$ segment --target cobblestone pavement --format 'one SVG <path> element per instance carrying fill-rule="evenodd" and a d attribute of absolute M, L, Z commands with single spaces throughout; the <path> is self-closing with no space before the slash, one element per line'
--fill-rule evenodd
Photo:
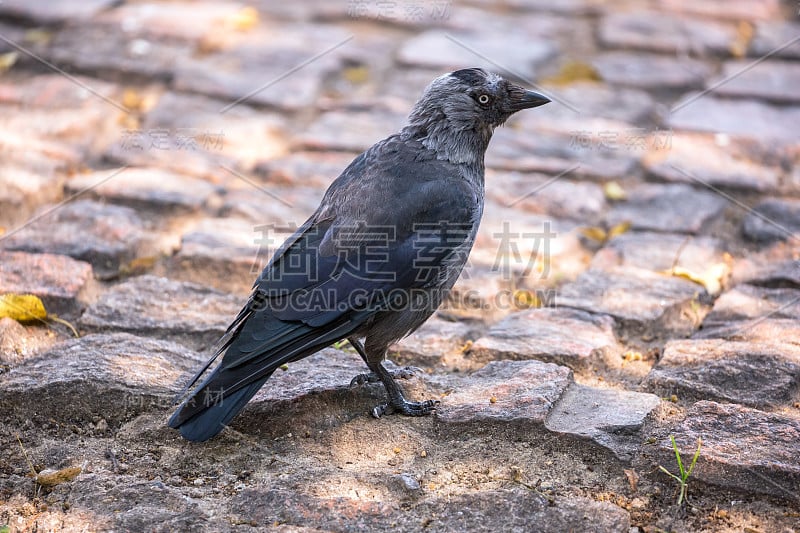
<path fill-rule="evenodd" d="M 0 320 L 0 531 L 146 531 L 279 529 L 345 531 L 791 531 L 800 529 L 800 22 L 797 2 L 652 0 L 605 3 L 591 0 L 248 2 L 51 1 L 4 0 L 0 13 L 0 294 L 33 294 L 81 335 L 76 338 L 64 322 Z M 208 444 L 190 444 L 164 426 L 172 398 L 244 302 L 253 279 L 276 245 L 312 212 L 326 187 L 357 153 L 397 129 L 424 86 L 435 76 L 468 65 L 506 72 L 553 97 L 553 104 L 519 116 L 497 132 L 487 155 L 487 207 L 476 247 L 448 305 L 389 355 L 394 362 L 423 369 L 404 384 L 412 398 L 439 397 L 442 405 L 433 417 L 371 419 L 368 411 L 384 394 L 380 384 L 347 387 L 363 364 L 348 347 L 329 348 L 275 376 L 229 429 Z M 671 435 L 687 464 L 702 438 L 700 457 L 689 481 L 688 505 L 677 506 L 677 484 L 658 467 L 678 472 Z"/>

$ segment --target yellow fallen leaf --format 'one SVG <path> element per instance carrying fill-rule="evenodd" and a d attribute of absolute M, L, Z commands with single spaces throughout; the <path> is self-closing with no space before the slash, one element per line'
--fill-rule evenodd
<path fill-rule="evenodd" d="M 731 43 L 729 48 L 731 53 L 734 57 L 741 58 L 745 57 L 754 33 L 753 25 L 746 21 L 740 21 L 737 27 L 735 38 Z"/>
<path fill-rule="evenodd" d="M 36 478 L 36 483 L 43 486 L 48 487 L 54 486 L 66 482 L 71 481 L 77 477 L 82 471 L 82 467 L 69 467 L 58 470 L 52 470 L 50 469 L 44 470 L 37 474 Z"/>
<path fill-rule="evenodd" d="M 608 238 L 610 239 L 617 236 L 621 235 L 629 231 L 632 225 L 630 221 L 624 221 L 618 224 L 617 224 L 609 229 L 608 234 Z"/>
<path fill-rule="evenodd" d="M 227 19 L 227 23 L 234 29 L 240 31 L 248 31 L 257 25 L 259 21 L 259 13 L 253 6 L 248 6 L 241 9 Z"/>
<path fill-rule="evenodd" d="M 522 309 L 533 308 L 537 308 L 542 306 L 541 300 L 535 292 L 527 290 L 516 290 L 513 294 L 514 303 L 517 307 Z"/>
<path fill-rule="evenodd" d="M 604 192 L 605 196 L 608 200 L 615 201 L 619 201 L 627 199 L 627 194 L 625 190 L 621 187 L 619 183 L 615 181 L 611 181 L 604 185 Z"/>
<path fill-rule="evenodd" d="M 52 39 L 53 33 L 45 29 L 39 28 L 34 28 L 25 32 L 23 39 L 26 43 L 33 44 L 47 45 Z"/>
<path fill-rule="evenodd" d="M 604 228 L 598 227 L 585 227 L 580 229 L 581 234 L 588 239 L 603 243 L 608 239 L 608 232 Z"/>
<path fill-rule="evenodd" d="M 140 274 L 148 270 L 153 267 L 160 257 L 156 256 L 145 256 L 136 258 L 127 263 L 120 266 L 119 271 L 120 275 L 129 275 Z"/>
<path fill-rule="evenodd" d="M 365 66 L 359 66 L 355 67 L 350 67 L 346 68 L 343 72 L 343 78 L 349 82 L 353 84 L 361 84 L 366 83 L 369 79 L 369 69 Z"/>
<path fill-rule="evenodd" d="M 0 73 L 6 72 L 15 64 L 18 59 L 19 55 L 17 51 L 14 51 L 3 54 L 0 54 Z"/>
<path fill-rule="evenodd" d="M 144 100 L 143 96 L 139 92 L 134 89 L 128 88 L 123 91 L 122 99 L 122 103 L 124 107 L 130 110 L 136 110 L 140 108 Z"/>
<path fill-rule="evenodd" d="M 568 61 L 562 65 L 558 73 L 552 76 L 545 78 L 542 83 L 557 85 L 568 85 L 580 81 L 601 81 L 601 77 L 595 68 L 591 64 L 580 61 Z"/>
<path fill-rule="evenodd" d="M 41 299 L 34 295 L 28 294 L 24 295 L 9 293 L 0 296 L 0 318 L 7 317 L 22 323 L 54 321 L 66 325 L 73 333 L 77 337 L 79 336 L 75 328 L 71 323 L 52 314 L 48 314 Z"/>
<path fill-rule="evenodd" d="M 703 286 L 710 295 L 715 295 L 720 293 L 722 289 L 722 280 L 727 272 L 727 265 L 724 263 L 719 263 L 712 266 L 704 272 L 695 272 L 679 266 L 674 267 L 669 273 L 673 276 L 683 278 Z"/>
<path fill-rule="evenodd" d="M 41 299 L 34 295 L 28 294 L 23 295 L 10 293 L 8 294 L 0 295 L 0 318 L 7 317 L 22 323 L 38 321 L 44 321 L 47 317 L 47 313 Z"/>

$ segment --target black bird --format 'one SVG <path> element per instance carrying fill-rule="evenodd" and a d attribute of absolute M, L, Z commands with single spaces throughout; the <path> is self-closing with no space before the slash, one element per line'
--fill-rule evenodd
<path fill-rule="evenodd" d="M 476 67 L 445 74 L 432 82 L 415 105 L 403 130 L 381 141 L 357 157 L 330 186 L 317 210 L 276 252 L 255 283 L 249 301 L 229 327 L 215 354 L 187 386 L 187 390 L 201 377 L 219 355 L 224 354 L 221 362 L 178 408 L 168 423 L 191 441 L 205 441 L 220 432 L 280 366 L 308 356 L 337 341 L 348 339 L 372 372 L 353 381 L 382 381 L 388 393 L 388 402 L 373 409 L 373 416 L 395 411 L 412 416 L 428 415 L 435 407 L 436 401 L 408 402 L 390 372 L 381 365 L 389 345 L 417 329 L 435 311 L 460 274 L 476 236 L 484 204 L 484 154 L 494 130 L 517 111 L 546 104 L 551 100 Z"/>

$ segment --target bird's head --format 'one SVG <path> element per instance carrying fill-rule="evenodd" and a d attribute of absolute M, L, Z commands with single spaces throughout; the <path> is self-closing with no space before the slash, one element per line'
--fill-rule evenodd
<path fill-rule="evenodd" d="M 521 110 L 541 106 L 551 101 L 547 97 L 514 84 L 498 75 L 479 68 L 469 68 L 452 72 L 436 78 L 426 89 L 409 116 L 409 125 L 406 131 L 421 139 L 425 145 L 454 161 L 465 161 L 476 158 L 470 156 L 470 152 L 478 151 L 481 159 L 495 128 L 503 123 L 512 115 Z"/>
<path fill-rule="evenodd" d="M 497 75 L 478 68 L 469 68 L 452 72 L 437 78 L 427 87 L 411 113 L 410 121 L 445 121 L 454 129 L 494 128 L 502 124 L 512 115 L 521 110 L 541 106 L 551 101 L 547 97 L 514 84 Z"/>

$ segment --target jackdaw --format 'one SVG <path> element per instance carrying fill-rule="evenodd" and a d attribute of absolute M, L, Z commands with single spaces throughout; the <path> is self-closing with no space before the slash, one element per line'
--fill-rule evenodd
<path fill-rule="evenodd" d="M 187 396 L 168 422 L 188 440 L 205 441 L 221 431 L 279 367 L 308 356 L 346 338 L 364 360 L 371 373 L 358 376 L 353 382 L 382 381 L 389 401 L 374 408 L 373 416 L 395 411 L 415 417 L 432 413 L 437 401 L 407 401 L 392 374 L 382 365 L 388 346 L 420 327 L 442 302 L 462 271 L 476 236 L 484 204 L 484 154 L 494 130 L 517 111 L 543 105 L 551 100 L 479 68 L 468 68 L 438 77 L 426 88 L 401 131 L 377 143 L 356 158 L 328 188 L 317 210 L 275 253 L 254 284 L 251 297 L 218 343 L 216 353 L 185 388 L 187 392 L 222 354 L 222 360 L 208 377 Z"/>

